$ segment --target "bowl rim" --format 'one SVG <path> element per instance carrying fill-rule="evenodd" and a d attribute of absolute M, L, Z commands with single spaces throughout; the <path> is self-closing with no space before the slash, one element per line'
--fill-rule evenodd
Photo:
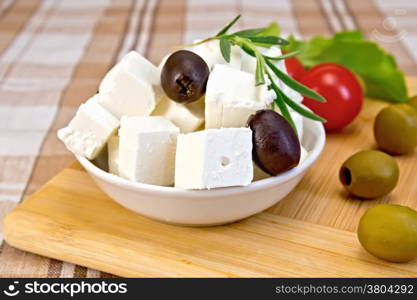
<path fill-rule="evenodd" d="M 75 155 L 77 159 L 86 170 L 94 176 L 104 181 L 120 187 L 144 192 L 155 193 L 160 193 L 179 196 L 208 196 L 212 197 L 218 195 L 240 194 L 245 192 L 268 188 L 288 181 L 307 170 L 317 159 L 321 154 L 325 144 L 326 137 L 324 127 L 320 122 L 308 120 L 305 124 L 311 126 L 313 130 L 318 133 L 314 146 L 309 152 L 307 159 L 297 166 L 279 175 L 255 181 L 246 186 L 238 186 L 199 190 L 190 190 L 169 186 L 162 186 L 143 183 L 130 181 L 129 180 L 102 170 L 86 158 L 78 155 Z"/>

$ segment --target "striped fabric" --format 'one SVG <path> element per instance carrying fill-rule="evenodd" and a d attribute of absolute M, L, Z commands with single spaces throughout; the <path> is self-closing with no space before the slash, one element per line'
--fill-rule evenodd
<path fill-rule="evenodd" d="M 110 67 L 129 50 L 136 49 L 155 63 L 159 62 L 172 46 L 210 35 L 239 12 L 244 16 L 238 26 L 242 28 L 262 26 L 273 20 L 280 22 L 284 35 L 293 33 L 300 37 L 308 38 L 317 34 L 327 35 L 343 29 L 361 29 L 369 39 L 375 40 L 395 55 L 401 68 L 409 75 L 417 75 L 417 4 L 415 0 L 384 1 L 380 0 L 227 0 L 43 0 L 0 0 L 0 219 L 19 202 L 37 189 L 73 160 L 72 156 L 56 138 L 56 131 L 68 122 L 81 102 L 96 92 L 99 81 Z M 42 257 L 14 249 L 2 241 L 0 224 L 0 276 L 55 277 L 107 277 L 112 275 L 70 264 Z"/>

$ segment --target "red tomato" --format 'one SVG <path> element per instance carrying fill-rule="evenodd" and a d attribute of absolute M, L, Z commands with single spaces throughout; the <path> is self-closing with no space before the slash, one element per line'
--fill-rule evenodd
<path fill-rule="evenodd" d="M 336 130 L 344 127 L 353 121 L 360 112 L 363 102 L 363 91 L 361 86 L 354 73 L 339 64 L 325 63 L 316 66 L 311 69 L 301 78 L 300 82 L 310 88 L 316 91 L 324 97 L 328 102 L 323 103 L 304 97 L 303 103 L 317 114 L 328 120 L 324 125 L 327 130 Z"/>
<path fill-rule="evenodd" d="M 285 58 L 285 63 L 287 70 L 289 76 L 297 80 L 299 80 L 306 72 L 306 71 L 300 61 L 295 57 L 291 57 L 286 59 Z"/>

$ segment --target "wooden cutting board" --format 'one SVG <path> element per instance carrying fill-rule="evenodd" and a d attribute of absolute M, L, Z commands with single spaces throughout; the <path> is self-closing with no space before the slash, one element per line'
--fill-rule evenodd
<path fill-rule="evenodd" d="M 342 132 L 329 134 L 324 153 L 295 190 L 280 203 L 264 212 L 248 219 L 230 225 L 207 228 L 180 227 L 157 222 L 128 211 L 111 200 L 96 186 L 86 172 L 77 164 L 67 167 L 41 189 L 27 199 L 5 218 L 4 235 L 8 243 L 17 248 L 122 276 L 249 277 L 266 277 L 275 276 L 288 277 L 365 276 L 417 276 L 417 260 L 404 264 L 387 263 L 372 256 L 364 251 L 357 240 L 355 232 L 360 217 L 367 208 L 379 203 L 394 203 L 406 205 L 417 209 L 417 178 L 414 171 L 417 167 L 417 154 L 397 157 L 401 171 L 400 182 L 393 193 L 381 199 L 364 201 L 355 199 L 346 194 L 338 181 L 338 168 L 347 157 L 359 150 L 376 148 L 372 133 L 372 125 L 375 115 L 386 103 L 367 99 L 365 107 L 357 120 Z M 410 94 L 417 93 L 417 79 L 409 79 Z"/>

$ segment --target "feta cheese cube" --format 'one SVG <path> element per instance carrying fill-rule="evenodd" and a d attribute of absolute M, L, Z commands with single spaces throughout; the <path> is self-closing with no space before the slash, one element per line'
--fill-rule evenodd
<path fill-rule="evenodd" d="M 283 93 L 291 99 L 299 103 L 303 100 L 303 96 L 286 85 L 274 75 L 273 76 L 274 80 Z M 255 75 L 256 67 L 256 59 L 248 54 L 242 50 L 242 57 L 241 70 L 248 72 Z M 276 46 L 271 46 L 273 47 L 267 48 L 259 47 L 260 52 L 265 55 L 273 57 L 282 55 L 282 52 L 280 48 Z M 284 60 L 280 60 L 274 62 L 278 69 L 287 74 L 288 74 Z"/>
<path fill-rule="evenodd" d="M 108 162 L 109 172 L 115 175 L 119 175 L 119 137 L 115 135 L 116 136 L 113 136 L 109 139 L 107 147 L 108 147 Z"/>
<path fill-rule="evenodd" d="M 159 85 L 159 72 L 157 67 L 156 67 L 137 52 L 131 51 L 115 66 L 106 74 L 99 87 L 100 98 L 98 102 L 120 119 L 122 115 L 133 116 L 146 116 L 151 114 L 157 104 L 155 95 L 154 86 Z"/>
<path fill-rule="evenodd" d="M 134 181 L 150 184 L 168 186 L 174 184 L 174 175 L 176 144 L 179 128 L 163 117 L 158 116 L 136 117 L 128 117 L 124 116 L 121 120 L 121 126 L 119 132 L 119 175 L 124 178 Z"/>
<path fill-rule="evenodd" d="M 250 115 L 261 109 L 267 108 L 270 103 L 268 99 L 269 92 L 266 85 L 255 86 L 255 79 L 254 75 L 238 70 L 226 65 L 215 65 L 212 72 L 210 73 L 207 85 L 205 99 L 205 128 L 240 127 L 245 126 Z"/>
<path fill-rule="evenodd" d="M 248 128 L 224 128 L 220 129 L 210 129 L 187 134 L 182 134 L 178 136 L 175 168 L 175 187 L 187 189 L 207 189 L 231 186 L 244 186 L 250 184 L 253 178 L 252 151 L 252 131 Z"/>
<path fill-rule="evenodd" d="M 234 68 L 240 69 L 242 61 L 242 53 L 239 46 L 232 46 L 231 48 L 230 63 L 226 62 L 223 57 L 221 53 L 219 42 L 218 40 L 214 40 L 198 45 L 194 46 L 191 51 L 199 55 L 207 64 L 211 71 L 215 64 L 226 64 Z M 193 42 L 199 42 L 198 41 Z"/>
<path fill-rule="evenodd" d="M 58 138 L 63 141 L 68 149 L 72 152 L 78 155 L 83 156 L 91 160 L 97 157 L 99 153 L 106 144 L 110 136 L 113 135 L 119 126 L 119 120 L 98 103 L 100 96 L 96 95 L 80 106 L 75 116 L 66 127 L 58 131 Z"/>
<path fill-rule="evenodd" d="M 179 128 L 181 133 L 189 133 L 195 131 L 203 125 L 204 121 L 204 98 L 202 97 L 197 101 L 187 104 L 181 104 L 169 99 L 165 94 L 161 99 L 158 105 L 152 114 L 156 116 L 162 116 L 166 118 Z"/>

